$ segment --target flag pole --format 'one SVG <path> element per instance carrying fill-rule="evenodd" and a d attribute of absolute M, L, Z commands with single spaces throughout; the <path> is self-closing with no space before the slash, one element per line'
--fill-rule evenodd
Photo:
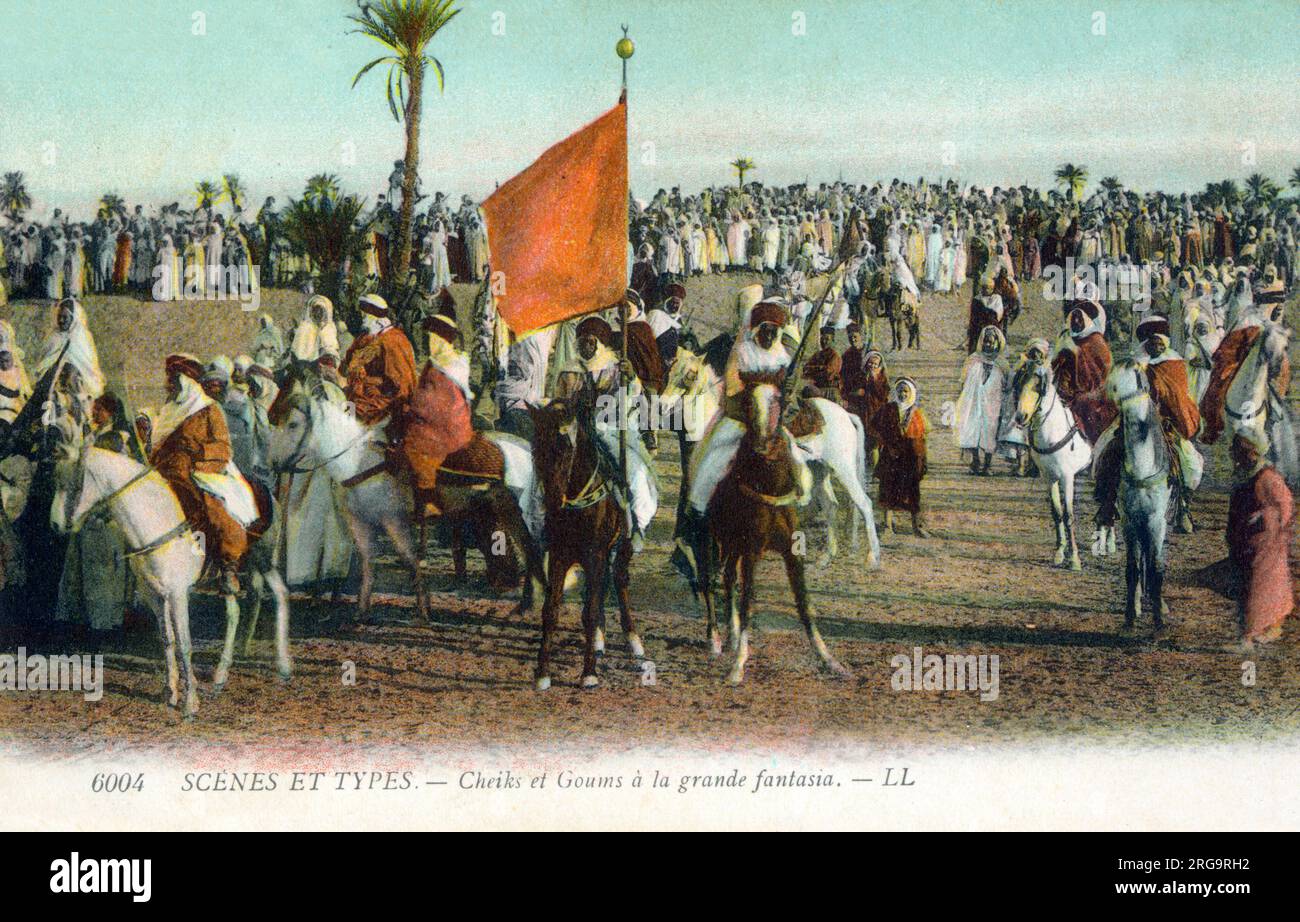
<path fill-rule="evenodd" d="M 628 539 L 632 537 L 631 499 L 628 486 L 627 434 L 628 420 L 627 412 L 628 394 L 628 383 L 622 380 L 622 370 L 626 364 L 628 352 L 628 335 L 629 301 L 625 294 L 620 305 L 620 321 L 621 331 L 619 385 L 620 400 L 619 413 L 619 459 L 621 486 L 625 499 L 625 512 L 628 530 Z M 616 44 L 616 53 L 622 62 L 622 75 L 620 103 L 627 105 L 627 64 L 635 49 L 633 42 L 628 36 L 629 26 L 621 25 L 623 36 Z"/>

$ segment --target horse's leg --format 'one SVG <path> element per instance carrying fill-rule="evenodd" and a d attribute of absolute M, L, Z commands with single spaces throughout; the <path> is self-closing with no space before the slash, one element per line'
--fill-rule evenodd
<path fill-rule="evenodd" d="M 1163 596 L 1163 585 L 1166 569 L 1166 549 L 1165 545 L 1167 524 L 1164 510 L 1168 503 L 1168 493 L 1166 500 L 1152 517 L 1152 522 L 1148 585 L 1148 591 L 1151 602 L 1153 622 L 1156 631 L 1160 631 L 1164 626 L 1164 616 L 1169 612 Z"/>
<path fill-rule="evenodd" d="M 817 481 L 814 487 L 814 495 L 816 499 L 817 511 L 825 516 L 826 528 L 826 548 L 815 564 L 819 568 L 826 568 L 838 554 L 838 548 L 836 531 L 838 503 L 830 477 L 824 466 L 817 465 Z"/>
<path fill-rule="evenodd" d="M 170 608 L 172 603 L 169 596 L 159 596 L 153 605 L 158 623 L 158 627 L 163 650 L 164 700 L 169 707 L 178 707 L 180 703 L 179 678 L 176 654 L 176 637 Z"/>
<path fill-rule="evenodd" d="M 288 680 L 292 673 L 292 665 L 289 649 L 289 628 L 290 624 L 289 591 L 278 571 L 271 566 L 263 573 L 263 580 L 270 588 L 275 601 L 276 616 L 275 621 L 275 644 L 277 671 L 281 679 Z"/>
<path fill-rule="evenodd" d="M 582 688 L 594 688 L 600 683 L 596 672 L 597 634 L 601 612 L 603 608 L 609 557 L 606 552 L 597 551 L 587 554 L 583 564 L 586 580 L 582 621 L 584 633 L 584 649 L 582 673 L 580 683 Z"/>
<path fill-rule="evenodd" d="M 1126 528 L 1126 596 L 1124 630 L 1132 630 L 1135 624 L 1142 593 L 1141 581 L 1142 549 L 1136 535 Z"/>
<path fill-rule="evenodd" d="M 550 656 L 554 633 L 558 618 L 559 609 L 563 602 L 564 584 L 571 562 L 560 554 L 552 547 L 548 562 L 549 569 L 546 592 L 542 610 L 542 632 L 537 669 L 535 675 L 535 686 L 538 691 L 545 691 L 551 687 L 550 664 Z"/>
<path fill-rule="evenodd" d="M 416 601 L 417 614 L 421 620 L 429 621 L 429 602 L 420 568 L 420 561 L 415 549 L 412 545 L 409 525 L 404 519 L 397 516 L 390 516 L 385 519 L 383 527 L 399 556 L 411 570 Z"/>
<path fill-rule="evenodd" d="M 512 495 L 506 494 L 495 504 L 497 519 L 513 542 L 523 552 L 525 567 L 520 604 L 513 610 L 512 615 L 522 617 L 534 609 L 539 594 L 544 597 L 546 590 L 546 575 L 543 559 L 527 528 L 517 504 Z"/>
<path fill-rule="evenodd" d="M 706 638 L 710 655 L 716 657 L 722 653 L 722 642 L 718 627 L 715 601 L 712 589 L 712 537 L 706 532 L 697 543 L 696 564 L 697 586 L 697 597 L 703 605 L 706 622 Z"/>
<path fill-rule="evenodd" d="M 1074 513 L 1074 495 L 1075 491 L 1074 474 L 1068 473 L 1063 476 L 1061 491 L 1063 502 L 1063 525 L 1068 547 L 1069 564 L 1071 571 L 1081 571 L 1081 565 L 1076 536 Z"/>
<path fill-rule="evenodd" d="M 1059 566 L 1063 564 L 1065 553 L 1065 538 L 1064 511 L 1062 506 L 1061 485 L 1059 479 L 1053 479 L 1050 484 L 1049 491 L 1049 503 L 1057 538 L 1056 550 L 1054 560 L 1054 565 Z"/>
<path fill-rule="evenodd" d="M 827 647 L 816 624 L 808 598 L 804 568 L 801 560 L 787 550 L 784 555 L 787 574 L 795 600 L 796 607 L 812 647 L 822 666 L 834 674 L 840 676 L 848 676 L 850 672 L 834 658 Z"/>
<path fill-rule="evenodd" d="M 450 527 L 450 535 L 454 572 L 454 580 L 458 585 L 467 582 L 467 553 L 462 534 L 460 522 L 453 522 Z M 422 549 L 427 560 L 427 547 L 422 543 Z M 422 524 L 421 529 L 423 534 L 424 525 Z"/>
<path fill-rule="evenodd" d="M 749 655 L 749 619 L 754 588 L 757 553 L 744 553 L 739 560 L 740 577 L 739 608 L 733 607 L 732 645 L 736 655 L 727 680 L 732 686 L 743 683 L 744 671 Z"/>
<path fill-rule="evenodd" d="M 645 654 L 643 643 L 636 629 L 630 606 L 629 592 L 632 551 L 631 542 L 625 539 L 618 541 L 612 573 L 619 607 L 621 626 L 632 656 L 638 659 L 644 658 Z"/>
<path fill-rule="evenodd" d="M 740 630 L 739 603 L 736 588 L 739 567 L 743 556 L 738 554 L 732 556 L 724 564 L 724 595 L 728 613 L 730 645 L 733 651 L 738 649 Z"/>
<path fill-rule="evenodd" d="M 731 626 L 735 626 L 737 618 L 736 611 L 736 577 L 737 557 L 730 551 L 725 551 L 722 562 L 723 578 L 723 605 L 727 611 L 727 623 Z M 723 653 L 722 632 L 714 621 L 708 624 L 708 647 L 717 658 Z M 732 646 L 738 639 L 735 627 L 731 627 Z"/>
<path fill-rule="evenodd" d="M 169 607 L 177 644 L 180 671 L 184 686 L 184 696 L 183 713 L 186 718 L 191 718 L 197 713 L 199 702 L 197 683 L 192 661 L 192 645 L 188 604 L 188 586 L 174 594 Z"/>
<path fill-rule="evenodd" d="M 243 655 L 247 657 L 251 655 L 262 604 L 265 587 L 265 579 L 261 572 L 253 568 L 250 578 L 251 585 L 249 595 L 251 603 L 250 616 L 247 620 L 247 626 L 242 651 Z"/>
<path fill-rule="evenodd" d="M 238 598 L 235 594 L 225 594 L 223 598 L 226 622 L 222 653 L 213 675 L 213 693 L 219 693 L 223 688 L 228 678 L 229 670 L 233 662 L 234 646 L 240 618 L 240 610 Z"/>
<path fill-rule="evenodd" d="M 350 512 L 345 519 L 360 560 L 360 583 L 358 593 L 358 620 L 366 624 L 370 617 L 374 576 L 373 556 L 374 550 L 372 534 L 369 528 Z"/>

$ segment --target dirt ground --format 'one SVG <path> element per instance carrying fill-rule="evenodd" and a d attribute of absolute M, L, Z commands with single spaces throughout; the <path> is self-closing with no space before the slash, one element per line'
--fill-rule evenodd
<path fill-rule="evenodd" d="M 931 420 L 930 473 L 922 488 L 934 537 L 885 536 L 883 568 L 872 571 L 846 541 L 829 569 L 810 570 L 812 597 L 829 645 L 853 675 L 841 681 L 816 674 L 777 560 L 762 563 L 756 607 L 760 627 L 744 687 L 725 686 L 726 660 L 712 660 L 704 648 L 704 626 L 685 585 L 667 564 L 680 474 L 675 439 L 663 439 L 658 459 L 662 501 L 647 549 L 633 564 L 632 598 L 657 681 L 648 687 L 626 652 L 612 611 L 609 649 L 598 690 L 577 689 L 581 649 L 575 593 L 563 618 L 553 689 L 535 693 L 530 682 L 539 634 L 538 617 L 512 618 L 514 600 L 481 591 L 482 560 L 471 555 L 471 586 L 453 587 L 449 553 L 437 548 L 428 560 L 428 581 L 435 594 L 432 623 L 415 623 L 407 578 L 385 561 L 377 627 L 353 627 L 350 599 L 335 604 L 296 597 L 293 610 L 294 679 L 285 685 L 274 676 L 266 618 L 253 657 L 239 659 L 225 693 L 204 699 L 198 719 L 187 723 L 159 704 L 158 645 L 147 624 L 105 645 L 107 692 L 97 705 L 70 694 L 0 694 L 0 738 L 66 756 L 132 751 L 254 753 L 298 745 L 316 748 L 397 745 L 468 748 L 560 744 L 609 754 L 683 745 L 726 751 L 877 746 L 944 747 L 1002 742 L 1107 742 L 1123 746 L 1274 740 L 1300 731 L 1300 629 L 1292 619 L 1281 644 L 1253 656 L 1254 685 L 1246 685 L 1243 656 L 1221 650 L 1234 636 L 1234 604 L 1215 590 L 1204 569 L 1223 558 L 1228 462 L 1221 444 L 1212 453 L 1211 472 L 1195 500 L 1196 534 L 1170 536 L 1166 589 L 1172 626 L 1156 641 L 1145 621 L 1136 636 L 1122 636 L 1123 558 L 1086 558 L 1079 574 L 1052 567 L 1053 537 L 1043 481 L 1012 477 L 1001 460 L 990 477 L 970 476 L 940 418 L 940 406 L 958 391 L 969 286 L 959 295 L 924 298 L 922 350 L 886 354 L 890 375 L 909 374 L 920 383 L 922 406 Z M 177 324 L 164 308 L 121 299 L 89 299 L 88 308 L 110 378 L 153 396 L 167 350 L 243 351 L 253 332 L 252 317 L 214 324 L 201 305 Z M 892 658 L 920 646 L 925 654 L 997 654 L 1000 695 L 986 702 L 973 692 L 894 691 Z M 692 280 L 687 310 L 698 305 L 697 323 L 720 325 L 746 275 Z M 206 679 L 215 664 L 220 626 L 213 598 L 200 597 L 195 618 L 199 673 Z M 1058 310 L 1030 291 L 1028 307 L 1012 331 L 1012 346 L 1059 328 Z M 35 305 L 6 308 L 33 347 L 47 318 Z M 281 320 L 297 312 L 300 296 L 271 291 L 266 307 Z M 1081 482 L 1078 505 L 1087 543 L 1093 509 L 1090 479 Z M 457 293 L 464 313 L 473 294 L 464 286 Z M 342 681 L 347 663 L 355 664 L 355 685 Z"/>

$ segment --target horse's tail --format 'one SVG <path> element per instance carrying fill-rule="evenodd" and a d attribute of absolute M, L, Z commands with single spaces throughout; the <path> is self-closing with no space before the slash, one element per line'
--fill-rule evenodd
<path fill-rule="evenodd" d="M 855 443 L 855 451 L 857 463 L 857 471 L 860 484 L 864 492 L 869 493 L 870 487 L 867 466 L 867 456 L 864 425 L 857 413 L 847 412 L 851 424 L 854 428 L 856 436 Z"/>

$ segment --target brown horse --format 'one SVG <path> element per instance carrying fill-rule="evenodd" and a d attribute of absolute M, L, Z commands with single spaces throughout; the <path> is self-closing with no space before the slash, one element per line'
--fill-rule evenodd
<path fill-rule="evenodd" d="M 750 395 L 748 430 L 741 442 L 729 473 L 716 490 L 708 509 L 709 531 L 720 553 L 724 593 L 731 620 L 731 644 L 737 655 L 727 681 L 740 685 L 749 653 L 749 623 L 757 562 L 770 549 L 783 557 L 798 614 L 821 666 L 835 674 L 847 677 L 848 671 L 830 654 L 815 623 L 808 599 L 803 560 L 794 551 L 793 536 L 797 528 L 795 506 L 798 496 L 797 475 L 787 439 L 781 429 L 781 401 L 778 389 L 766 384 L 755 386 Z M 701 579 L 711 650 L 720 653 L 721 645 L 711 588 L 711 552 L 701 555 Z M 738 569 L 740 580 L 739 600 L 734 593 Z"/>
<path fill-rule="evenodd" d="M 645 652 L 630 611 L 628 592 L 632 547 L 626 517 L 599 468 L 597 450 L 586 428 L 577 421 L 575 403 L 563 400 L 542 408 L 529 408 L 535 431 L 533 446 L 535 468 L 543 488 L 548 556 L 547 589 L 542 615 L 542 636 L 535 680 L 539 692 L 551 687 L 550 662 L 552 644 L 567 575 L 575 564 L 582 567 L 585 577 L 583 616 L 585 647 L 581 683 L 583 688 L 597 687 L 596 655 L 604 650 L 606 580 L 611 568 L 620 611 L 621 623 L 631 654 L 640 661 Z"/>

